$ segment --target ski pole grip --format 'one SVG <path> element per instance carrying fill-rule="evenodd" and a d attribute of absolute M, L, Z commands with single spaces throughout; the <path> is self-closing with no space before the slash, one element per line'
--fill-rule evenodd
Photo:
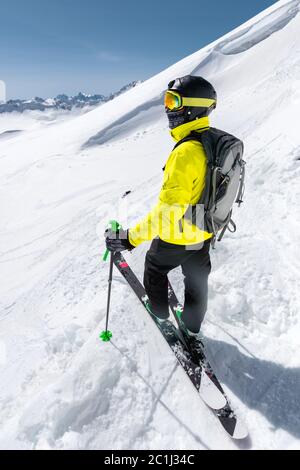
<path fill-rule="evenodd" d="M 103 257 L 103 261 L 106 262 L 109 255 L 109 250 L 107 249 L 104 254 Z"/>
<path fill-rule="evenodd" d="M 121 223 L 120 225 L 116 220 L 111 220 L 109 223 L 110 226 L 112 231 L 115 232 L 122 229 Z M 107 249 L 104 254 L 103 257 L 103 261 L 107 261 L 107 259 L 109 255 L 109 250 Z"/>

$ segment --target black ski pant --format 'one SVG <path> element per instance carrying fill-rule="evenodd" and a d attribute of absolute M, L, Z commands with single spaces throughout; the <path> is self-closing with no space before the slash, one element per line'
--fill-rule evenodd
<path fill-rule="evenodd" d="M 208 279 L 211 269 L 211 265 L 209 252 L 210 246 L 210 240 L 204 242 L 201 249 L 195 250 L 186 249 L 186 246 L 171 244 L 156 238 L 152 243 L 145 260 L 144 285 L 151 304 L 152 312 L 163 319 L 169 318 L 168 293 L 168 273 L 176 267 L 181 266 L 184 277 L 185 291 L 185 295 L 184 310 L 182 318 L 185 325 L 191 332 L 198 333 L 205 315 L 207 308 L 208 286 Z"/>

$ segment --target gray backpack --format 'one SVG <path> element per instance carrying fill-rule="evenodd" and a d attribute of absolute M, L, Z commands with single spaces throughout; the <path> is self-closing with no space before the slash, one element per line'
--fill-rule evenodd
<path fill-rule="evenodd" d="M 214 128 L 210 128 L 200 133 L 194 132 L 176 144 L 175 148 L 185 142 L 191 140 L 196 140 L 202 143 L 207 157 L 207 170 L 205 187 L 202 195 L 198 203 L 204 206 L 204 229 L 210 233 L 214 234 L 213 245 L 216 239 L 220 242 L 227 228 L 231 232 L 236 232 L 236 226 L 232 219 L 232 214 L 233 206 L 235 202 L 241 205 L 244 192 L 245 168 L 245 162 L 243 158 L 244 147 L 243 142 L 232 135 L 220 130 Z M 220 232 L 218 238 L 217 237 L 218 232 Z"/>

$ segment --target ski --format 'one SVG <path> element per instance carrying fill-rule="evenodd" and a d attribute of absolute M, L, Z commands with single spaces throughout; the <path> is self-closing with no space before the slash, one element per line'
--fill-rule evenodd
<path fill-rule="evenodd" d="M 202 370 L 206 373 L 208 377 L 223 395 L 224 399 L 226 402 L 222 409 L 215 411 L 216 414 L 223 427 L 230 436 L 236 439 L 243 439 L 247 437 L 248 431 L 244 425 L 237 417 L 232 408 L 226 395 L 209 362 L 206 356 L 204 348 L 202 350 L 198 357 L 193 357 L 194 361 L 201 366 Z M 183 308 L 179 301 L 169 281 L 168 296 L 170 309 L 173 314 L 178 325 L 179 326 L 178 312 L 182 311 Z"/>
<path fill-rule="evenodd" d="M 178 334 L 178 330 L 172 322 L 168 321 L 163 325 L 156 321 L 155 317 L 151 313 L 149 308 L 148 299 L 144 287 L 134 273 L 121 253 L 112 253 L 114 265 L 125 279 L 147 311 L 150 316 L 162 334 L 173 352 L 175 356 L 206 405 L 215 410 L 222 410 L 226 404 L 226 400 L 224 396 L 210 379 L 207 374 L 202 368 L 201 365 L 194 362 L 191 355 Z"/>

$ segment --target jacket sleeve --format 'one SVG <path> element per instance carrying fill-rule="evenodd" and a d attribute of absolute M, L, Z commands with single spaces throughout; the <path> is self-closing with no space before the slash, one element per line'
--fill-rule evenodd
<path fill-rule="evenodd" d="M 164 173 L 163 184 L 159 196 L 158 201 L 148 215 L 134 227 L 129 230 L 129 240 L 132 245 L 136 246 L 145 241 L 151 240 L 158 235 L 162 238 L 169 239 L 174 237 L 174 234 L 179 226 L 179 221 L 185 213 L 191 201 L 194 180 L 200 175 L 196 167 L 196 163 L 189 146 L 187 142 L 174 150 L 170 155 Z"/>

